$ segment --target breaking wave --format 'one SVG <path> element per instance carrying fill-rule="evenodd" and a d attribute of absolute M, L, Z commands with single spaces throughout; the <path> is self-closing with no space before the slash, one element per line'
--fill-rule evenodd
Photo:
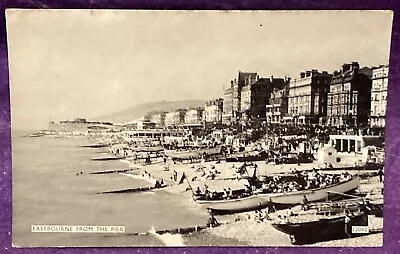
<path fill-rule="evenodd" d="M 153 226 L 149 231 L 149 234 L 154 236 L 158 239 L 163 242 L 165 246 L 174 247 L 176 247 L 185 246 L 183 237 L 179 234 L 174 234 L 166 233 L 161 235 L 161 234 L 156 233 L 156 231 Z"/>

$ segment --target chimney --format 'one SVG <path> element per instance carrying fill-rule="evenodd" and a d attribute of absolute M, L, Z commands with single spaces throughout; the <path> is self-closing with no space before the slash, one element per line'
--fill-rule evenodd
<path fill-rule="evenodd" d="M 351 69 L 351 65 L 349 64 L 343 64 L 342 67 L 342 73 L 343 73 L 350 70 Z"/>
<path fill-rule="evenodd" d="M 305 72 L 301 72 L 300 75 L 301 78 L 304 78 L 305 76 Z"/>
<path fill-rule="evenodd" d="M 357 62 L 352 62 L 352 70 L 360 69 L 359 68 L 359 63 Z"/>

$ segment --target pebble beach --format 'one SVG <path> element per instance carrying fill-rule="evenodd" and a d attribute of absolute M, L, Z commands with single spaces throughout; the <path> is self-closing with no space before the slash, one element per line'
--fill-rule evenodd
<path fill-rule="evenodd" d="M 225 188 L 230 188 L 234 189 L 243 188 L 247 181 L 233 179 L 235 176 L 235 169 L 243 163 L 213 162 L 197 163 L 193 164 L 179 163 L 175 164 L 169 161 L 165 164 L 159 163 L 147 166 L 131 164 L 138 169 L 126 174 L 132 174 L 149 182 L 149 184 L 153 184 L 156 179 L 164 181 L 168 186 L 161 190 L 180 195 L 182 199 L 187 200 L 189 206 L 193 209 L 201 210 L 206 208 L 193 201 L 191 196 L 192 194 L 190 188 L 202 187 L 206 184 L 211 190 L 221 190 Z M 216 216 L 217 220 L 223 225 L 213 228 L 209 228 L 199 232 L 184 235 L 185 244 L 191 246 L 298 246 L 291 244 L 289 236 L 273 228 L 270 221 L 260 222 L 256 222 L 254 218 L 254 212 L 248 212 L 239 214 Z M 339 247 L 337 246 L 367 247 L 378 247 L 383 245 L 383 219 L 372 216 L 369 216 L 369 225 L 371 234 L 352 238 L 321 242 L 302 246 Z M 317 168 L 322 172 L 331 173 L 330 169 L 325 169 L 326 165 L 317 163 L 273 165 L 261 161 L 256 163 L 260 175 L 268 175 L 285 172 L 288 172 L 293 169 L 300 170 L 306 170 Z M 362 178 L 359 192 L 368 193 L 368 197 L 372 199 L 384 198 L 381 192 L 383 185 L 376 175 L 376 171 L 358 170 L 360 171 L 349 171 L 350 174 L 358 174 Z M 216 170 L 221 173 L 216 175 L 215 180 L 207 179 L 199 168 Z M 354 157 L 349 156 L 345 161 L 332 166 L 336 167 L 354 166 Z M 184 172 L 188 181 L 184 181 L 179 185 L 172 177 L 175 170 L 180 178 Z"/>

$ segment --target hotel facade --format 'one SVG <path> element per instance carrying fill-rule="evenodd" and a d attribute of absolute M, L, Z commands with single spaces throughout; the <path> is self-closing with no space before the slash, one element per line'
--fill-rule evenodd
<path fill-rule="evenodd" d="M 187 109 L 179 109 L 174 111 L 166 113 L 165 118 L 165 126 L 168 127 L 181 125 L 185 123 L 185 117 Z"/>
<path fill-rule="evenodd" d="M 321 123 L 327 114 L 327 96 L 329 89 L 329 84 L 331 80 L 331 75 L 325 71 L 321 73 L 314 69 L 313 70 L 300 73 L 300 77 L 291 80 L 289 84 L 288 101 L 288 116 L 291 117 L 294 124 L 310 124 Z"/>
<path fill-rule="evenodd" d="M 203 122 L 203 118 L 204 108 L 200 107 L 198 108 L 187 109 L 185 116 L 184 121 L 185 124 L 200 124 Z"/>
<path fill-rule="evenodd" d="M 371 84 L 372 86 L 371 78 L 372 72 L 370 68 L 365 67 L 360 69 L 358 62 L 354 62 L 350 64 L 343 64 L 341 69 L 335 72 L 330 85 L 330 90 L 328 96 L 328 104 L 327 111 L 328 119 L 327 124 L 331 126 L 345 127 L 358 126 L 364 126 L 368 124 L 368 118 L 370 113 L 371 103 Z"/>
<path fill-rule="evenodd" d="M 269 100 L 269 102 L 266 106 L 266 117 L 267 123 L 278 124 L 283 123 L 284 117 L 286 117 L 288 113 L 288 85 L 281 89 L 274 89 Z"/>
<path fill-rule="evenodd" d="M 388 79 L 389 69 L 388 65 L 384 65 L 372 70 L 372 78 L 371 101 L 371 105 L 370 126 L 373 127 L 381 127 L 381 128 L 385 127 L 385 120 L 387 103 L 387 99 Z"/>
<path fill-rule="evenodd" d="M 222 98 L 218 98 L 218 99 L 210 101 L 209 101 L 205 104 L 203 116 L 203 120 L 208 123 L 220 123 L 222 122 L 223 108 L 224 101 Z"/>

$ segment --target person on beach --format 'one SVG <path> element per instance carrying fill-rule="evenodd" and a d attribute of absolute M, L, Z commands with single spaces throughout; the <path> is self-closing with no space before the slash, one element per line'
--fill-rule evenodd
<path fill-rule="evenodd" d="M 204 189 L 203 195 L 207 196 L 209 194 L 209 190 L 207 184 L 206 186 L 205 184 Z"/>
<path fill-rule="evenodd" d="M 259 223 L 263 221 L 262 217 L 262 213 L 261 210 L 257 210 L 255 211 L 254 220 L 258 223 Z"/>
<path fill-rule="evenodd" d="M 306 196 L 307 195 L 303 195 L 303 199 L 301 205 L 302 210 L 304 211 L 308 210 L 309 206 L 308 204 L 309 202 Z"/>
<path fill-rule="evenodd" d="M 232 198 L 233 196 L 233 192 L 231 188 L 228 188 L 228 198 Z"/>
<path fill-rule="evenodd" d="M 351 236 L 351 215 L 350 215 L 348 210 L 345 211 L 344 227 L 345 233 L 349 239 Z"/>
<path fill-rule="evenodd" d="M 220 224 L 216 219 L 212 213 L 210 211 L 210 217 L 207 224 L 208 227 L 216 227 L 220 225 Z"/>
<path fill-rule="evenodd" d="M 276 211 L 275 207 L 271 199 L 272 198 L 270 198 L 265 211 L 265 218 L 268 220 L 272 220 L 269 215 L 270 212 L 275 211 Z"/>
<path fill-rule="evenodd" d="M 169 166 L 166 164 L 164 167 L 164 171 L 169 171 Z"/>
<path fill-rule="evenodd" d="M 383 177 L 384 175 L 383 170 L 381 167 L 378 172 L 379 180 L 380 183 L 384 182 L 383 181 Z"/>
<path fill-rule="evenodd" d="M 229 198 L 228 197 L 228 193 L 226 189 L 224 187 L 223 191 L 223 195 L 222 198 L 225 199 Z"/>
<path fill-rule="evenodd" d="M 146 160 L 146 164 L 151 164 L 151 160 L 150 153 L 148 153 L 147 156 Z"/>

